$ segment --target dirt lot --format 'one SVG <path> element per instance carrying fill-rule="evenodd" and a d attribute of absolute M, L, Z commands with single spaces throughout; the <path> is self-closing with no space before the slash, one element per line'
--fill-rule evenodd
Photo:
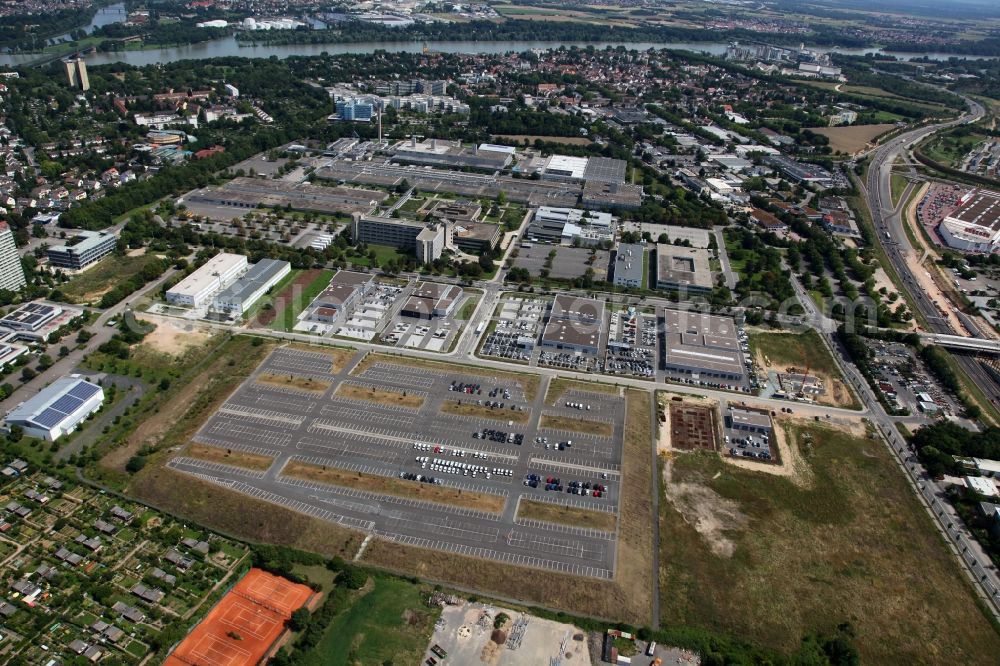
<path fill-rule="evenodd" d="M 753 332 L 750 337 L 750 343 L 756 363 L 763 370 L 783 373 L 790 372 L 789 367 L 801 371 L 808 367 L 809 375 L 817 377 L 821 380 L 825 389 L 825 393 L 814 397 L 817 403 L 840 407 L 857 408 L 858 402 L 845 383 L 839 370 L 829 351 L 816 332 L 811 330 L 801 334 L 764 332 Z"/>
<path fill-rule="evenodd" d="M 683 450 L 704 450 L 713 451 L 717 450 L 715 411 L 708 407 L 670 401 L 669 427 L 672 448 Z"/>
<path fill-rule="evenodd" d="M 460 404 L 456 401 L 445 400 L 442 404 L 440 411 L 445 413 L 473 417 L 494 419 L 500 421 L 513 421 L 517 423 L 526 423 L 529 419 L 531 413 L 524 411 L 514 411 L 490 408 L 483 405 L 472 404 L 468 402 L 464 402 Z"/>
<path fill-rule="evenodd" d="M 503 510 L 506 498 L 501 496 L 467 491 L 413 481 L 408 481 L 298 462 L 293 460 L 287 463 L 282 471 L 283 475 L 340 486 L 401 497 L 456 506 L 493 513 L 499 513 Z"/>
<path fill-rule="evenodd" d="M 304 271 L 282 289 L 279 293 L 274 295 L 272 301 L 273 307 L 259 310 L 254 320 L 249 325 L 254 328 L 268 328 L 279 317 L 286 307 L 289 307 L 296 294 L 300 294 L 323 273 L 321 269 L 310 269 Z"/>
<path fill-rule="evenodd" d="M 256 378 L 256 383 L 283 387 L 288 387 L 300 390 L 321 394 L 325 392 L 330 386 L 330 382 L 323 381 L 310 378 L 304 378 L 291 375 L 280 375 L 273 373 L 263 373 Z"/>
<path fill-rule="evenodd" d="M 526 138 L 532 145 L 536 140 L 540 139 L 545 142 L 558 143 L 569 145 L 578 145 L 585 146 L 591 143 L 590 139 L 583 137 L 568 137 L 552 136 L 530 135 L 495 135 L 494 139 L 501 142 L 513 142 L 521 145 Z"/>
<path fill-rule="evenodd" d="M 518 507 L 517 518 L 531 519 L 611 532 L 615 530 L 617 520 L 614 514 L 601 511 L 594 511 L 558 504 L 521 499 Z"/>
<path fill-rule="evenodd" d="M 268 469 L 274 461 L 273 457 L 254 454 L 232 449 L 196 444 L 191 444 L 183 451 L 182 455 L 207 461 L 223 463 L 257 471 L 263 471 Z"/>
<path fill-rule="evenodd" d="M 810 128 L 813 132 L 826 136 L 830 139 L 830 146 L 832 150 L 852 154 L 861 150 L 874 138 L 894 128 L 894 124 L 877 124 L 875 125 L 864 125 Z"/>
<path fill-rule="evenodd" d="M 613 433 L 613 428 L 612 424 L 584 419 L 570 417 L 559 415 L 543 414 L 541 417 L 539 427 L 580 433 L 603 437 L 610 437 Z"/>
<path fill-rule="evenodd" d="M 620 526 L 615 578 L 611 581 L 588 580 L 542 570 L 511 566 L 449 553 L 430 551 L 375 539 L 366 550 L 362 560 L 401 573 L 415 575 L 506 596 L 514 595 L 523 600 L 576 613 L 585 608 L 588 615 L 644 626 L 651 623 L 652 593 L 649 581 L 655 565 L 651 525 L 655 518 L 652 508 L 651 401 L 648 391 L 628 390 L 626 394 L 626 431 L 622 476 L 632 480 L 623 491 L 620 507 L 622 522 Z"/>
<path fill-rule="evenodd" d="M 396 406 L 414 409 L 419 409 L 425 402 L 425 396 L 389 390 L 344 383 L 335 390 L 335 395 L 344 398 L 392 406 Z"/>
<path fill-rule="evenodd" d="M 206 343 L 213 335 L 212 330 L 200 328 L 196 325 L 189 324 L 183 327 L 174 320 L 144 313 L 137 316 L 140 321 L 153 324 L 157 327 L 143 339 L 141 346 L 149 348 L 153 351 L 173 356 L 180 356 L 191 349 Z"/>

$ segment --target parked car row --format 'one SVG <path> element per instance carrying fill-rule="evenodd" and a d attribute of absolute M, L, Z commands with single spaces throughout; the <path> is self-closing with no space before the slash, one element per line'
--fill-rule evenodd
<path fill-rule="evenodd" d="M 565 492 L 580 496 L 588 496 L 600 498 L 607 493 L 607 486 L 599 483 L 571 481 L 564 486 L 560 478 L 552 476 L 542 477 L 538 474 L 528 473 L 523 481 L 523 485 L 533 488 L 543 487 L 546 491 Z"/>
<path fill-rule="evenodd" d="M 485 428 L 481 431 L 473 432 L 474 439 L 485 439 L 500 443 L 507 443 L 514 444 L 519 446 L 523 444 L 524 435 L 510 432 L 502 431 L 494 429 Z"/>
<path fill-rule="evenodd" d="M 424 475 L 406 472 L 401 472 L 399 477 L 405 480 L 411 480 L 425 483 L 441 485 L 442 481 L 433 477 L 424 476 Z"/>
<path fill-rule="evenodd" d="M 432 471 L 475 477 L 481 474 L 487 479 L 497 476 L 512 476 L 514 470 L 505 468 L 489 468 L 483 465 L 462 462 L 448 459 L 436 458 L 431 459 L 426 456 L 418 456 L 415 461 L 420 464 L 422 468 L 428 468 Z"/>

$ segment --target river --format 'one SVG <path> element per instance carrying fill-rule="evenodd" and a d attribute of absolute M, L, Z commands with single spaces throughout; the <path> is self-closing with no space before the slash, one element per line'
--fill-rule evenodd
<path fill-rule="evenodd" d="M 420 53 L 424 43 L 417 41 L 393 42 L 365 42 L 342 44 L 253 45 L 239 42 L 232 36 L 203 43 L 154 49 L 90 54 L 86 62 L 91 66 L 122 62 L 135 66 L 167 63 L 182 60 L 227 57 L 267 58 L 271 57 L 308 56 L 371 53 L 377 51 Z M 624 46 L 626 48 L 639 50 L 668 48 L 720 55 L 725 53 L 729 43 L 719 42 L 676 42 L 660 43 L 640 42 L 632 43 L 610 42 L 566 42 L 539 40 L 535 41 L 445 41 L 428 43 L 429 50 L 447 53 L 492 54 L 574 46 L 599 48 Z M 124 20 L 123 3 L 118 3 L 100 10 L 86 30 L 90 33 L 95 27 Z M 39 54 L 0 54 L 0 65 L 17 66 L 31 63 L 39 59 Z M 812 47 L 817 52 L 835 51 L 847 55 L 875 54 L 882 53 L 881 49 L 829 49 Z M 893 53 L 897 58 L 908 59 L 925 56 L 942 61 L 954 55 L 945 53 Z"/>
<path fill-rule="evenodd" d="M 96 29 L 110 24 L 123 22 L 127 16 L 123 2 L 119 2 L 99 9 L 89 24 L 83 28 L 84 32 L 89 35 Z M 51 38 L 49 41 L 54 44 L 72 40 L 69 33 L 63 35 Z"/>

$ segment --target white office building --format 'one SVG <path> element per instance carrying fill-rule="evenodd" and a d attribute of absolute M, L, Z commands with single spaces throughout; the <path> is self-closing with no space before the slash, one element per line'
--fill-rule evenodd
<path fill-rule="evenodd" d="M 166 300 L 172 304 L 193 307 L 198 307 L 208 302 L 211 297 L 229 286 L 248 270 L 247 256 L 227 253 L 220 253 L 211 259 L 183 280 L 166 292 Z"/>
<path fill-rule="evenodd" d="M 5 422 L 7 428 L 17 425 L 23 428 L 26 435 L 53 441 L 64 435 L 71 433 L 89 416 L 100 409 L 104 400 L 104 393 L 101 387 L 79 377 L 67 376 L 59 379 L 40 391 L 37 395 L 18 406 L 7 415 Z"/>
<path fill-rule="evenodd" d="M 6 222 L 0 221 L 0 290 L 18 291 L 27 285 L 20 258 L 13 235 L 12 230 Z"/>

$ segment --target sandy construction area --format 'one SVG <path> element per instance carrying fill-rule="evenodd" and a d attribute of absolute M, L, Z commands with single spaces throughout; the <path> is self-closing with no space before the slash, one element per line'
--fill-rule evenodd
<path fill-rule="evenodd" d="M 204 344 L 214 334 L 211 329 L 204 328 L 192 323 L 180 323 L 174 320 L 153 315 L 147 313 L 137 314 L 137 319 L 156 325 L 155 330 L 146 336 L 141 344 L 155 351 L 173 356 L 179 356 L 190 349 Z"/>

